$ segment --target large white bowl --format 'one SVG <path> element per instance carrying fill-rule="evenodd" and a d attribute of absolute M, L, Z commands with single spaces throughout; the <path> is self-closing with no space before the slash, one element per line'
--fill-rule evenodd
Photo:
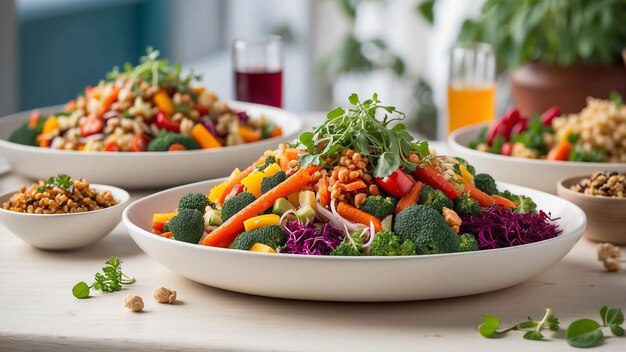
<path fill-rule="evenodd" d="M 553 161 L 534 159 L 529 159 L 499 155 L 475 150 L 467 147 L 470 141 L 476 138 L 480 130 L 489 124 L 482 123 L 461 128 L 453 132 L 448 138 L 448 142 L 453 152 L 452 155 L 462 157 L 482 172 L 492 175 L 495 179 L 528 187 L 550 193 L 556 194 L 558 180 L 568 177 L 593 173 L 594 171 L 603 170 L 626 172 L 626 163 L 596 163 L 561 161 Z"/>
<path fill-rule="evenodd" d="M 172 211 L 183 194 L 190 192 L 206 192 L 221 180 L 213 180 L 178 187 L 149 196 L 132 203 L 124 212 L 123 221 L 135 242 L 151 257 L 173 271 L 194 281 L 228 290 L 257 295 L 283 298 L 334 301 L 399 301 L 433 299 L 469 295 L 493 291 L 518 284 L 534 277 L 564 257 L 581 237 L 586 224 L 585 212 L 573 204 L 555 196 L 521 187 L 500 183 L 499 187 L 533 197 L 541 209 L 549 210 L 554 217 L 561 217 L 557 221 L 563 232 L 559 237 L 536 243 L 501 249 L 464 253 L 399 257 L 352 257 L 312 256 L 260 253 L 217 248 L 185 243 L 154 235 L 151 231 L 152 213 Z"/>
<path fill-rule="evenodd" d="M 32 214 L 11 211 L 0 208 L 0 220 L 7 229 L 22 240 L 36 248 L 50 250 L 62 250 L 78 248 L 91 244 L 103 238 L 119 224 L 121 215 L 130 198 L 128 192 L 116 187 L 95 184 L 89 186 L 99 192 L 110 191 L 113 197 L 119 203 L 110 207 L 93 211 L 63 214 Z M 0 195 L 0 205 L 8 200 L 15 191 Z"/>
<path fill-rule="evenodd" d="M 82 177 L 90 182 L 108 184 L 131 189 L 163 187 L 183 184 L 196 181 L 226 176 L 235 168 L 249 165 L 267 149 L 275 149 L 279 143 L 292 140 L 300 133 L 304 122 L 297 116 L 282 109 L 256 104 L 231 101 L 229 105 L 236 109 L 246 111 L 252 116 L 263 115 L 283 129 L 283 136 L 248 144 L 209 150 L 186 151 L 174 153 L 161 152 L 119 153 L 64 151 L 20 145 L 6 141 L 11 133 L 28 119 L 30 112 L 22 112 L 0 119 L 0 155 L 7 158 L 14 172 L 35 179 L 43 179 L 59 173 L 66 173 L 73 177 Z M 39 109 L 45 115 L 61 110 L 62 106 Z"/>

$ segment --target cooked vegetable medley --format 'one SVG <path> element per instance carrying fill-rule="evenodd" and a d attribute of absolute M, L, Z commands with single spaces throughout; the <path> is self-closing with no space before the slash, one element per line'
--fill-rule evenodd
<path fill-rule="evenodd" d="M 580 113 L 567 115 L 562 114 L 558 107 L 553 107 L 542 114 L 531 118 L 523 117 L 517 109 L 510 110 L 503 118 L 493 123 L 489 128 L 485 127 L 474 140 L 469 143 L 469 147 L 476 150 L 509 156 L 536 159 L 543 159 L 561 161 L 600 162 L 626 162 L 626 106 L 618 94 L 613 91 L 611 99 L 607 100 L 588 98 L 587 105 Z"/>
<path fill-rule="evenodd" d="M 174 151 L 216 148 L 254 142 L 281 135 L 281 128 L 262 117 L 253 119 L 244 111 L 237 111 L 203 87 L 191 84 L 200 77 L 193 74 L 183 75 L 180 65 L 170 65 L 167 60 L 158 59 L 159 52 L 148 49 L 147 55 L 142 58 L 137 66 L 126 64 L 122 72 L 116 67 L 95 87 L 88 86 L 81 95 L 67 103 L 64 110 L 48 116 L 42 116 L 37 110 L 31 114 L 30 121 L 13 132 L 9 141 L 26 145 L 65 150 L 121 152 Z"/>
<path fill-rule="evenodd" d="M 311 132 L 304 133 L 294 145 L 279 145 L 278 150 L 268 151 L 244 171 L 236 169 L 227 180 L 211 189 L 208 195 L 187 193 L 180 200 L 177 211 L 153 214 L 153 232 L 161 236 L 196 244 L 259 252 L 308 255 L 359 256 L 400 256 L 464 252 L 526 244 L 558 236 L 561 231 L 548 214 L 537 210 L 532 198 L 499 190 L 493 178 L 486 174 L 477 174 L 474 168 L 461 158 L 431 155 L 427 143 L 413 140 L 401 123 L 391 128 L 388 123 L 402 119 L 404 115 L 393 107 L 382 105 L 375 94 L 372 99 L 362 101 L 355 95 L 351 95 L 351 109 L 337 108 L 329 113 L 326 122 Z"/>

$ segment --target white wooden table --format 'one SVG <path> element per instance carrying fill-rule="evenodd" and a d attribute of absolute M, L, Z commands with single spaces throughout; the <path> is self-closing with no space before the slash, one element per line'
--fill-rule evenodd
<path fill-rule="evenodd" d="M 525 351 L 533 350 L 548 351 L 572 350 L 561 337 L 541 342 L 526 341 L 515 331 L 502 339 L 484 339 L 474 330 L 484 313 L 493 313 L 502 317 L 504 326 L 521 321 L 528 315 L 539 318 L 547 306 L 553 309 L 565 327 L 573 320 L 584 317 L 597 318 L 597 311 L 603 305 L 626 307 L 626 272 L 606 273 L 597 260 L 594 245 L 584 239 L 560 262 L 536 278 L 518 286 L 491 293 L 468 297 L 430 301 L 380 304 L 307 302 L 265 298 L 229 292 L 201 285 L 176 275 L 143 253 L 120 224 L 108 237 L 93 245 L 76 251 L 50 252 L 37 250 L 22 242 L 0 225 L 0 351 L 121 351 L 172 351 L 176 350 L 235 351 Z M 111 254 L 124 260 L 123 270 L 137 278 L 137 282 L 116 293 L 96 294 L 91 298 L 79 301 L 72 296 L 71 289 L 77 281 L 89 281 Z M 152 289 L 163 286 L 177 290 L 180 301 L 177 305 L 157 304 L 151 297 Z M 145 303 L 145 312 L 136 315 L 122 306 L 127 293 L 142 296 Z M 0 193 L 12 190 L 29 181 L 12 174 L 0 176 Z M 608 338 L 599 351 L 626 351 L 626 339 Z M 132 193 L 135 199 L 148 193 Z M 491 268 L 482 268 L 486 276 Z"/>

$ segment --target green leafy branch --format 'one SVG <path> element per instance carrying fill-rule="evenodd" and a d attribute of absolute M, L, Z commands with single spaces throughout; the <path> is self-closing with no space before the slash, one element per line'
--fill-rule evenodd
<path fill-rule="evenodd" d="M 73 287 L 72 292 L 75 297 L 79 299 L 87 298 L 91 289 L 102 292 L 113 292 L 122 290 L 122 285 L 132 284 L 136 281 L 134 277 L 128 276 L 121 271 L 121 261 L 116 256 L 111 256 L 105 263 L 105 267 L 102 268 L 102 273 L 99 272 L 95 274 L 95 282 L 90 285 L 84 282 L 79 282 Z"/>
<path fill-rule="evenodd" d="M 64 188 L 68 190 L 68 192 L 72 192 L 73 188 L 73 183 L 70 176 L 64 174 L 60 174 L 56 177 L 52 176 L 46 181 L 44 185 L 37 188 L 37 192 L 43 192 L 47 189 L 50 189 L 55 187 L 60 188 Z"/>

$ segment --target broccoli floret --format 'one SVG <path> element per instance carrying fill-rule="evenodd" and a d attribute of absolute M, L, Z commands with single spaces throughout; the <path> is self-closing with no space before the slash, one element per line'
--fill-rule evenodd
<path fill-rule="evenodd" d="M 468 163 L 465 159 L 458 157 L 452 157 L 458 161 L 458 162 L 459 163 L 454 165 L 454 170 L 457 174 L 461 175 L 460 166 L 463 165 L 472 176 L 476 175 L 474 166 Z"/>
<path fill-rule="evenodd" d="M 472 198 L 467 193 L 457 197 L 454 201 L 454 211 L 459 215 L 481 215 L 481 210 L 480 206 L 476 200 Z"/>
<path fill-rule="evenodd" d="M 360 251 L 354 243 L 348 241 L 346 242 L 342 242 L 339 246 L 329 253 L 329 255 L 336 256 L 361 256 L 361 252 Z"/>
<path fill-rule="evenodd" d="M 375 256 L 395 256 L 416 255 L 416 249 L 415 244 L 411 241 L 407 241 L 401 242 L 396 235 L 389 231 L 383 231 L 376 234 L 370 248 L 370 255 Z"/>
<path fill-rule="evenodd" d="M 383 219 L 388 216 L 394 214 L 395 207 L 393 203 L 389 200 L 379 195 L 375 196 L 368 196 L 364 202 L 361 206 L 361 210 L 375 216 L 380 219 Z"/>
<path fill-rule="evenodd" d="M 534 212 L 536 211 L 536 204 L 530 197 L 521 195 L 517 195 L 513 194 L 509 191 L 504 191 L 500 193 L 501 196 L 510 200 L 517 204 L 517 205 L 513 212 L 519 214 L 524 214 Z"/>
<path fill-rule="evenodd" d="M 479 250 L 477 241 L 475 237 L 473 235 L 469 233 L 465 233 L 459 237 L 460 243 L 460 251 L 463 252 L 475 251 Z"/>
<path fill-rule="evenodd" d="M 201 193 L 187 193 L 180 198 L 178 207 L 178 211 L 181 211 L 185 209 L 195 209 L 203 213 L 205 212 L 207 206 L 214 206 L 213 202 L 210 202 L 207 196 Z"/>
<path fill-rule="evenodd" d="M 39 144 L 36 139 L 41 132 L 41 130 L 34 128 L 30 128 L 26 122 L 25 124 L 21 126 L 17 130 L 13 131 L 9 138 L 9 141 L 15 143 L 24 145 L 33 146 L 37 147 Z"/>
<path fill-rule="evenodd" d="M 191 243 L 198 243 L 204 232 L 204 221 L 202 213 L 194 209 L 184 209 L 169 221 L 168 226 L 172 233 L 174 239 L 180 241 Z"/>
<path fill-rule="evenodd" d="M 256 243 L 262 243 L 275 249 L 281 246 L 285 243 L 285 237 L 280 226 L 276 225 L 272 225 L 249 231 L 243 232 L 237 236 L 230 246 L 231 249 L 248 250 Z"/>
<path fill-rule="evenodd" d="M 167 151 L 174 144 L 180 144 L 184 146 L 186 150 L 192 150 L 199 149 L 199 145 L 193 138 L 189 136 L 171 132 L 164 132 L 161 133 L 149 142 L 147 150 L 150 151 Z"/>
<path fill-rule="evenodd" d="M 280 171 L 275 174 L 269 177 L 265 177 L 262 179 L 261 186 L 261 193 L 265 193 L 272 189 L 278 185 L 286 180 L 286 176 L 285 172 L 281 171 Z"/>
<path fill-rule="evenodd" d="M 482 191 L 490 195 L 498 194 L 498 191 L 495 180 L 494 181 L 493 177 L 487 174 L 482 173 L 476 175 L 474 179 L 475 186 Z"/>
<path fill-rule="evenodd" d="M 263 164 L 257 167 L 256 170 L 259 171 L 263 171 L 269 166 L 272 164 L 276 163 L 276 158 L 272 155 L 268 155 L 270 156 L 267 156 Z"/>
<path fill-rule="evenodd" d="M 169 222 L 165 224 L 162 231 L 163 233 L 170 232 L 171 230 L 169 226 Z"/>
<path fill-rule="evenodd" d="M 222 221 L 225 222 L 231 217 L 250 204 L 256 200 L 255 196 L 253 194 L 246 192 L 242 192 L 227 200 L 226 200 L 222 206 Z"/>
<path fill-rule="evenodd" d="M 416 250 L 417 254 L 429 254 L 450 253 L 459 251 L 459 237 L 446 223 L 442 215 L 433 209 L 423 205 L 411 205 L 397 215 L 394 224 L 394 231 L 399 240 L 404 241 L 412 241 L 416 246 Z"/>
<path fill-rule="evenodd" d="M 441 213 L 443 208 L 446 207 L 452 209 L 453 207 L 453 203 L 442 191 L 434 189 L 428 185 L 425 185 L 422 189 L 420 193 L 420 204 L 424 205 L 437 211 Z"/>

